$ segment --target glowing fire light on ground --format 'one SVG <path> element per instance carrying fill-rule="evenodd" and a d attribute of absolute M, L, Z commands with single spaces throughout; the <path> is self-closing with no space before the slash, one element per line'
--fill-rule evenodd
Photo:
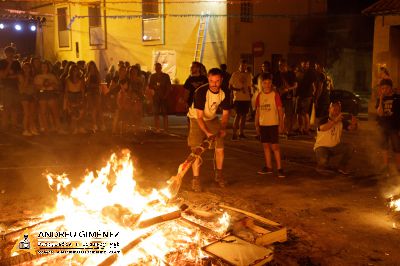
<path fill-rule="evenodd" d="M 95 173 L 90 171 L 79 186 L 72 188 L 67 175 L 56 175 L 50 174 L 46 176 L 51 189 L 57 193 L 57 202 L 54 209 L 44 214 L 44 218 L 61 216 L 65 218 L 59 223 L 54 223 L 46 225 L 35 231 L 62 231 L 77 232 L 86 231 L 119 232 L 118 236 L 119 250 L 135 239 L 140 239 L 133 249 L 128 250 L 123 254 L 118 255 L 113 265 L 158 265 L 169 264 L 192 265 L 201 264 L 201 259 L 207 256 L 202 252 L 201 247 L 215 240 L 215 236 L 207 235 L 198 228 L 182 223 L 179 219 L 165 223 L 158 223 L 147 227 L 140 227 L 141 223 L 151 218 L 179 210 L 178 204 L 171 204 L 168 188 L 157 190 L 145 191 L 139 188 L 134 178 L 134 170 L 129 151 L 124 150 L 119 157 L 114 153 L 105 166 Z M 62 259 L 66 261 L 71 261 L 73 266 L 77 263 L 81 265 L 96 265 L 102 262 L 110 256 L 109 254 L 86 255 L 82 254 L 74 254 Z M 213 221 L 211 226 L 212 230 L 221 235 L 225 233 L 230 223 L 230 216 L 225 212 L 217 221 Z"/>

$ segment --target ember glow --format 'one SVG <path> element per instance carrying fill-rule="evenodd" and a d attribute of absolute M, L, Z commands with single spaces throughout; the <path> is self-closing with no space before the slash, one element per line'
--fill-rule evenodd
<path fill-rule="evenodd" d="M 117 240 L 119 244 L 118 250 L 122 250 L 110 265 L 165 265 L 198 265 L 206 255 L 202 252 L 201 247 L 215 240 L 226 232 L 231 219 L 227 213 L 223 213 L 219 219 L 203 225 L 215 232 L 214 237 L 198 228 L 187 224 L 178 219 L 166 222 L 158 222 L 148 225 L 148 221 L 152 218 L 171 213 L 180 211 L 179 205 L 170 203 L 170 195 L 168 188 L 157 190 L 145 191 L 139 188 L 134 178 L 134 170 L 129 151 L 124 150 L 119 157 L 114 153 L 105 166 L 95 173 L 90 171 L 79 186 L 73 188 L 67 175 L 59 175 L 47 174 L 46 178 L 51 189 L 57 193 L 57 202 L 53 210 L 42 215 L 46 219 L 57 216 L 65 217 L 61 222 L 47 224 L 34 231 L 60 232 L 90 232 L 97 231 L 118 233 Z M 111 256 L 107 254 L 71 254 L 63 257 L 63 261 L 68 261 L 82 265 L 97 265 Z M 135 239 L 137 240 L 133 248 L 123 249 Z M 42 264 L 44 258 L 40 258 Z"/>

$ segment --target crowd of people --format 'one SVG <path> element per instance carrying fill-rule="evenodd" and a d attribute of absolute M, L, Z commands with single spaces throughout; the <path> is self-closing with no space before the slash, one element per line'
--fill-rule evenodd
<path fill-rule="evenodd" d="M 190 69 L 190 75 L 184 83 L 189 132 L 188 137 L 188 145 L 195 150 L 205 138 L 215 138 L 215 181 L 223 188 L 227 183 L 222 173 L 224 154 L 224 140 L 230 115 L 234 115 L 232 130 L 232 142 L 247 139 L 245 132 L 246 121 L 253 121 L 258 138 L 262 143 L 265 156 L 265 165 L 260 169 L 259 174 L 273 174 L 272 153 L 275 159 L 277 176 L 285 177 L 281 161 L 279 142 L 279 135 L 310 135 L 312 131 L 316 131 L 314 150 L 317 158 L 317 171 L 323 173 L 335 171 L 344 174 L 348 174 L 348 163 L 353 151 L 352 145 L 341 142 L 342 129 L 357 130 L 357 118 L 345 119 L 341 111 L 341 102 L 331 102 L 330 93 L 333 89 L 333 82 L 322 65 L 307 61 L 302 62 L 297 66 L 289 66 L 286 60 L 281 59 L 277 71 L 272 71 L 270 62 L 266 61 L 261 65 L 260 72 L 253 76 L 252 72 L 245 60 L 240 60 L 238 69 L 231 74 L 227 72 L 227 67 L 224 63 L 218 68 L 212 68 L 207 72 L 205 66 L 199 62 L 192 62 Z M 160 130 L 160 116 L 163 116 L 163 130 L 168 130 L 168 106 L 167 99 L 172 88 L 170 76 L 163 72 L 161 63 L 154 63 L 154 74 L 142 71 L 140 65 L 120 61 L 117 67 L 111 66 L 103 81 L 96 63 L 83 61 L 73 62 L 66 60 L 52 64 L 48 61 L 35 57 L 16 60 L 16 49 L 10 46 L 4 49 L 5 59 L 0 60 L 0 78 L 2 130 L 19 130 L 19 111 L 22 106 L 22 135 L 30 136 L 55 132 L 59 134 L 74 134 L 107 130 L 104 113 L 112 114 L 110 129 L 113 133 L 127 132 L 131 126 L 141 129 L 144 113 L 151 107 L 155 129 Z M 383 133 L 382 147 L 386 150 L 391 146 L 396 155 L 396 162 L 400 169 L 400 138 L 399 134 L 400 116 L 400 99 L 393 89 L 392 82 L 388 74 L 380 79 L 376 92 L 378 121 Z M 200 172 L 200 158 L 193 165 L 193 190 L 201 191 Z M 329 162 L 332 156 L 340 156 L 339 165 L 334 170 Z M 221 121 L 217 113 L 222 113 Z"/>
<path fill-rule="evenodd" d="M 77 62 L 67 61 L 57 62 L 53 64 L 46 60 L 41 60 L 37 57 L 25 58 L 16 60 L 16 49 L 10 46 L 4 49 L 5 59 L 0 60 L 0 80 L 2 124 L 2 130 L 18 131 L 22 126 L 22 136 L 29 136 L 52 133 L 65 134 L 74 134 L 107 130 L 104 118 L 106 113 L 112 114 L 111 131 L 115 133 L 126 132 L 128 127 L 132 125 L 140 128 L 143 115 L 144 104 L 146 100 L 146 89 L 153 103 L 156 127 L 158 128 L 158 117 L 161 113 L 164 117 L 164 128 L 168 127 L 166 112 L 165 98 L 171 85 L 169 76 L 161 71 L 161 64 L 156 64 L 154 74 L 142 71 L 140 65 L 131 65 L 127 62 L 120 61 L 117 69 L 111 67 L 104 81 L 101 78 L 99 70 L 94 61 L 86 62 L 82 60 Z"/>

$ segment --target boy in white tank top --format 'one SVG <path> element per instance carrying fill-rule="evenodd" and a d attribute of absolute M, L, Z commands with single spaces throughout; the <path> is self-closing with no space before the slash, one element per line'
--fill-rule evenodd
<path fill-rule="evenodd" d="M 257 174 L 271 174 L 273 173 L 271 157 L 271 150 L 273 151 L 277 167 L 278 177 L 284 178 L 285 176 L 282 168 L 279 141 L 279 133 L 282 133 L 284 129 L 282 103 L 279 94 L 272 90 L 272 74 L 266 73 L 259 76 L 259 87 L 261 90 L 256 99 L 256 108 L 255 125 L 257 133 L 260 137 L 261 143 L 263 144 L 266 166 L 261 169 Z"/>

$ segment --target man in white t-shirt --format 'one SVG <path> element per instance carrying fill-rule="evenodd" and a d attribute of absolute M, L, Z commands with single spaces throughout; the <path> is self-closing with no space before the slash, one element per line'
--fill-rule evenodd
<path fill-rule="evenodd" d="M 204 139 L 215 136 L 215 151 L 216 167 L 215 180 L 221 188 L 227 185 L 222 174 L 224 155 L 224 143 L 223 141 L 226 134 L 226 128 L 229 118 L 229 111 L 230 107 L 229 100 L 229 95 L 224 92 L 221 87 L 222 81 L 222 71 L 217 68 L 212 68 L 208 73 L 208 84 L 205 84 L 196 89 L 194 96 L 194 100 L 188 112 L 188 116 L 190 120 L 190 127 L 188 139 L 188 144 L 192 150 L 201 145 Z M 200 161 L 198 158 L 192 165 L 193 174 L 192 189 L 197 192 L 201 192 L 200 171 Z M 220 106 L 222 109 L 222 117 L 220 122 L 216 112 Z"/>
<path fill-rule="evenodd" d="M 352 156 L 354 150 L 350 143 L 348 144 L 341 142 L 341 138 L 343 129 L 348 130 L 357 130 L 357 121 L 353 116 L 351 123 L 343 119 L 343 116 L 341 112 L 341 106 L 340 102 L 333 102 L 329 108 L 329 116 L 321 119 L 317 131 L 317 135 L 314 149 L 318 166 L 316 170 L 320 173 L 329 173 L 335 170 L 344 175 L 348 175 L 347 166 Z M 329 165 L 329 160 L 333 157 L 340 157 L 339 163 L 337 169 L 333 168 Z"/>
<path fill-rule="evenodd" d="M 229 88 L 233 91 L 234 99 L 233 101 L 236 114 L 233 125 L 233 133 L 232 140 L 238 140 L 237 132 L 239 128 L 239 138 L 245 138 L 244 131 L 247 113 L 249 112 L 250 105 L 251 99 L 252 79 L 252 75 L 247 71 L 247 64 L 246 60 L 240 60 L 239 70 L 234 72 L 231 77 L 229 83 Z"/>

